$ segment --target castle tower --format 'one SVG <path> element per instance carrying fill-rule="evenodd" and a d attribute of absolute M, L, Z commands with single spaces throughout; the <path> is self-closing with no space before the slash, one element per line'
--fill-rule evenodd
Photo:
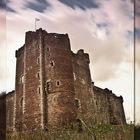
<path fill-rule="evenodd" d="M 94 104 L 94 100 L 93 96 L 94 96 L 92 88 L 92 83 L 90 71 L 89 66 L 90 61 L 89 59 L 89 55 L 86 53 L 83 52 L 85 51 L 81 49 L 75 54 L 76 53 L 72 53 L 73 71 L 74 79 L 75 95 L 76 93 L 75 100 L 76 104 L 78 103 L 79 105 L 77 106 L 78 110 L 78 119 L 82 119 L 86 124 L 91 124 L 91 120 L 93 123 L 95 107 Z"/>
<path fill-rule="evenodd" d="M 59 128 L 64 125 L 75 120 L 76 118 L 76 110 L 74 104 L 74 81 L 73 77 L 71 55 L 70 44 L 69 39 L 67 34 L 60 34 L 48 33 L 41 29 L 40 29 L 35 32 L 30 31 L 26 33 L 25 45 L 20 49 L 16 53 L 17 60 L 16 75 L 16 81 L 15 104 L 15 122 L 14 120 L 16 130 L 27 130 L 48 129 L 52 129 Z"/>
<path fill-rule="evenodd" d="M 54 33 L 50 34 L 46 34 L 44 31 L 44 44 L 44 70 L 45 70 L 44 74 L 45 81 L 44 86 L 45 84 L 46 101 L 47 103 L 45 108 L 47 109 L 48 127 L 48 129 L 54 129 L 52 130 L 59 128 L 59 126 L 63 126 L 66 124 L 67 126 L 67 123 L 72 122 L 76 119 L 76 109 L 74 105 L 74 99 L 75 95 L 74 88 L 74 83 L 72 65 L 70 42 L 67 34 L 58 34 Z"/>
<path fill-rule="evenodd" d="M 20 131 L 21 129 L 22 131 L 22 127 L 23 111 L 23 90 L 24 80 L 23 82 L 24 74 L 24 46 L 22 47 L 17 51 L 16 52 L 16 59 L 17 57 L 16 66 L 16 85 L 15 89 L 14 102 L 14 117 L 13 121 L 14 119 L 13 125 L 14 123 L 14 129 L 16 129 Z"/>
<path fill-rule="evenodd" d="M 65 129 L 65 126 L 70 125 L 77 120 L 80 125 L 79 119 L 83 121 L 88 125 L 91 125 L 99 123 L 124 124 L 126 123 L 124 111 L 123 106 L 123 99 L 103 89 L 96 87 L 92 82 L 90 73 L 89 64 L 90 63 L 89 56 L 84 50 L 79 50 L 76 54 L 71 51 L 69 38 L 67 34 L 48 33 L 44 30 L 40 29 L 35 32 L 30 31 L 26 32 L 25 43 L 16 53 L 17 62 L 16 65 L 16 79 L 15 92 L 12 97 L 14 96 L 14 118 L 12 123 L 10 123 L 12 127 L 14 124 L 14 129 L 18 131 L 35 130 L 40 130 L 40 129 L 53 131 L 60 129 Z"/>

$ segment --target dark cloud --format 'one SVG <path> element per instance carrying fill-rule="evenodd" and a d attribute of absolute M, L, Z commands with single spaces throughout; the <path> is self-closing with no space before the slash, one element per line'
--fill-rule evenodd
<path fill-rule="evenodd" d="M 78 7 L 83 10 L 94 8 L 98 8 L 99 7 L 99 3 L 98 5 L 97 2 L 94 0 L 87 0 L 89 1 L 83 0 L 59 0 L 60 2 L 74 9 L 76 8 L 74 7 Z"/>
<path fill-rule="evenodd" d="M 16 13 L 16 11 L 14 9 L 7 5 L 6 8 L 7 11 L 10 12 Z"/>
<path fill-rule="evenodd" d="M 6 11 L 16 13 L 16 11 L 12 8 L 10 6 L 11 1 L 10 0 L 6 0 Z"/>
<path fill-rule="evenodd" d="M 5 9 L 6 7 L 6 1 L 4 0 L 0 0 L 0 9 Z"/>
<path fill-rule="evenodd" d="M 48 6 L 49 8 L 50 4 L 45 0 L 36 0 L 33 2 L 28 2 L 26 6 L 26 7 L 34 10 L 40 12 L 44 12 L 44 10 L 46 10 Z"/>

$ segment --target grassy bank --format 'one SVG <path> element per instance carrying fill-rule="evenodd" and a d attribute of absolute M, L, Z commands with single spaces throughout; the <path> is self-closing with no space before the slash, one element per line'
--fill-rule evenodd
<path fill-rule="evenodd" d="M 44 132 L 42 131 L 43 132 L 22 133 L 16 132 L 12 133 L 8 133 L 7 136 L 7 140 L 133 140 L 134 138 L 133 139 L 134 130 L 134 126 L 132 125 L 119 126 L 107 125 L 99 125 L 88 129 L 86 128 L 81 132 L 67 130 L 67 131 L 51 133 Z"/>

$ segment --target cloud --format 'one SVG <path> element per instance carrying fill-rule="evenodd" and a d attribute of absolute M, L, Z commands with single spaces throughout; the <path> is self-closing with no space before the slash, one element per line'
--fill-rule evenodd
<path fill-rule="evenodd" d="M 7 5 L 6 10 L 6 11 L 11 12 L 16 12 L 16 11 Z"/>
<path fill-rule="evenodd" d="M 5 0 L 1 0 L 0 3 L 0 9 L 5 9 L 6 5 L 6 4 Z"/>
<path fill-rule="evenodd" d="M 5 90 L 5 86 L 6 80 L 5 82 L 6 76 L 6 13 L 4 9 L 1 9 L 0 12 L 0 22 L 1 20 L 0 25 L 0 85 L 1 85 L 0 89 L 1 91 Z"/>
<path fill-rule="evenodd" d="M 59 0 L 59 1 L 68 6 L 74 9 L 77 7 L 83 10 L 94 8 L 98 8 L 99 6 L 99 5 L 96 0 L 88 0 L 88 2 L 84 0 L 79 0 L 81 1 L 75 0 L 69 0 L 71 1 L 65 0 Z"/>
<path fill-rule="evenodd" d="M 6 3 L 6 11 L 10 12 L 14 12 L 15 13 L 17 11 L 13 10 L 15 9 L 10 6 L 12 2 L 10 1 L 12 0 L 7 0 Z"/>
<path fill-rule="evenodd" d="M 123 94 L 124 93 L 129 94 L 129 99 L 126 95 L 124 101 L 128 104 L 127 114 L 131 114 L 132 108 L 131 102 L 133 94 L 132 87 L 130 83 L 131 81 L 132 83 L 131 76 L 132 69 L 130 68 L 133 63 L 133 40 L 131 40 L 133 33 L 133 4 L 128 0 L 124 1 L 120 0 L 114 1 L 109 1 L 103 0 L 98 3 L 99 7 L 89 6 L 88 3 L 84 4 L 82 0 L 80 4 L 75 1 L 71 1 L 66 5 L 66 1 L 50 0 L 45 1 L 50 5 L 44 4 L 41 11 L 42 2 L 30 0 L 19 1 L 11 0 L 9 6 L 17 12 L 14 12 L 7 11 L 7 47 L 6 51 L 8 56 L 7 59 L 7 64 L 6 68 L 7 70 L 5 74 L 8 85 L 6 88 L 7 91 L 14 89 L 15 69 L 15 60 L 14 54 L 16 49 L 20 48 L 24 44 L 25 36 L 25 32 L 29 30 L 34 30 L 34 22 L 35 16 L 41 20 L 37 24 L 37 28 L 41 27 L 49 32 L 68 33 L 70 38 L 72 50 L 75 52 L 79 49 L 84 49 L 90 56 L 90 63 L 92 78 L 96 83 L 101 83 L 105 86 L 114 89 L 115 93 Z M 96 4 L 96 0 L 92 2 Z"/>
<path fill-rule="evenodd" d="M 21 39 L 24 44 L 24 34 L 29 28 L 34 30 L 34 18 L 38 17 L 41 19 L 37 26 L 46 29 L 51 32 L 58 32 L 63 33 L 67 32 L 70 37 L 72 49 L 75 51 L 83 47 L 90 55 L 91 61 L 91 68 L 93 69 L 92 76 L 94 80 L 100 81 L 104 81 L 115 78 L 117 73 L 118 67 L 121 63 L 128 58 L 131 59 L 132 55 L 131 51 L 132 49 L 125 46 L 131 38 L 126 37 L 128 33 L 133 33 L 133 22 L 131 18 L 133 9 L 133 7 L 129 0 L 124 2 L 120 0 L 116 1 L 103 1 L 100 3 L 100 7 L 91 9 L 90 8 L 85 11 L 79 7 L 73 9 L 67 4 L 64 4 L 64 2 L 55 0 L 53 1 L 47 0 L 49 1 L 40 1 L 47 6 L 47 2 L 50 6 L 48 10 L 47 8 L 43 9 L 43 11 L 45 13 L 35 12 L 34 9 L 36 6 L 30 9 L 29 5 L 26 10 L 22 7 L 26 7 L 29 3 L 27 0 L 23 2 L 15 3 L 11 3 L 11 5 L 15 10 L 19 12 L 19 14 L 8 14 L 7 18 L 8 34 L 8 39 L 15 41 L 14 40 L 14 36 L 12 36 L 13 32 L 17 32 L 20 41 Z M 23 25 L 21 30 L 17 29 L 18 24 L 19 25 Z M 71 1 L 69 5 L 71 4 L 78 5 L 78 3 Z M 29 2 L 39 4 L 39 1 L 31 1 Z M 21 42 L 20 45 L 17 45 L 16 48 L 21 46 Z M 80 4 L 84 4 L 83 0 Z M 128 8 L 122 8 L 123 6 Z"/>
<path fill-rule="evenodd" d="M 30 9 L 32 9 L 39 12 L 45 12 L 43 11 L 47 9 L 48 6 L 49 8 L 50 4 L 45 0 L 34 0 L 36 1 L 33 1 L 29 2 L 31 1 L 27 2 L 27 3 L 26 7 Z"/>

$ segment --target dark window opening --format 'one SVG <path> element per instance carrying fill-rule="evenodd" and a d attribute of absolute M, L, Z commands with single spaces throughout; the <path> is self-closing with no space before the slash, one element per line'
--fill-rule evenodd
<path fill-rule="evenodd" d="M 38 94 L 40 94 L 40 87 L 38 87 Z"/>
<path fill-rule="evenodd" d="M 60 86 L 60 81 L 56 81 L 56 85 L 59 86 Z"/>
<path fill-rule="evenodd" d="M 48 49 L 47 47 L 47 51 L 50 51 L 49 47 Z"/>
<path fill-rule="evenodd" d="M 98 104 L 96 100 L 96 105 L 98 105 Z"/>
<path fill-rule="evenodd" d="M 79 99 L 75 99 L 75 106 L 78 108 L 80 108 L 81 104 L 80 106 L 80 100 Z"/>
<path fill-rule="evenodd" d="M 54 61 L 51 61 L 50 64 L 52 67 L 55 65 Z"/>
<path fill-rule="evenodd" d="M 38 71 L 37 76 L 37 78 L 40 78 L 40 73 Z"/>
<path fill-rule="evenodd" d="M 23 96 L 20 101 L 20 107 L 24 106 L 23 105 Z"/>

